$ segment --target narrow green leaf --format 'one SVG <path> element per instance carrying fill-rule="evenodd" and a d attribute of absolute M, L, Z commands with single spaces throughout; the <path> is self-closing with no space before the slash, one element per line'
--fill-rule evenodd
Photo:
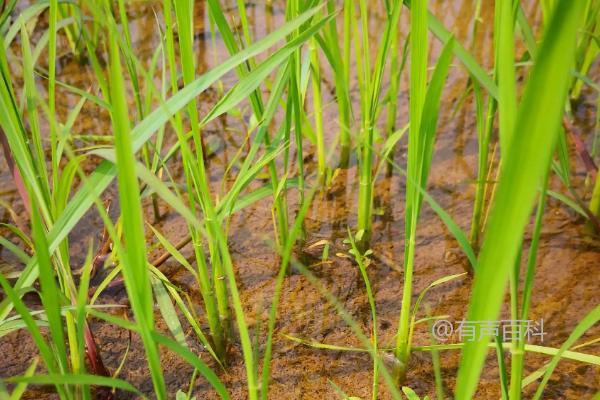
<path fill-rule="evenodd" d="M 141 392 L 124 380 L 114 378 L 95 375 L 83 374 L 49 374 L 47 375 L 19 376 L 5 379 L 10 382 L 20 383 L 21 382 L 36 385 L 92 385 L 110 387 L 132 392 L 142 396 Z"/>
<path fill-rule="evenodd" d="M 495 320 L 499 312 L 508 275 L 514 263 L 539 185 L 550 159 L 558 133 L 560 120 L 569 82 L 569 71 L 573 62 L 577 29 L 583 10 L 583 3 L 563 0 L 558 3 L 555 15 L 546 31 L 537 59 L 526 87 L 516 120 L 515 131 L 516 139 L 511 142 L 504 158 L 494 201 L 488 222 L 485 239 L 482 249 L 468 313 L 467 320 Z M 456 396 L 461 399 L 470 399 L 474 394 L 487 350 L 487 340 L 468 342 L 463 353 L 457 381 Z"/>

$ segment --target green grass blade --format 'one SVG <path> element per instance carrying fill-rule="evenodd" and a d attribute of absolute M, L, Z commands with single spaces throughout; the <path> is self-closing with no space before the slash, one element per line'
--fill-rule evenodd
<path fill-rule="evenodd" d="M 514 122 L 517 111 L 517 104 L 514 57 L 514 36 L 513 1 L 509 0 L 507 1 L 496 1 L 496 6 L 497 18 L 496 33 L 498 37 L 496 42 L 498 47 L 496 50 L 499 96 L 498 106 L 499 110 L 500 140 L 500 147 L 502 152 L 507 152 L 513 135 Z"/>
<path fill-rule="evenodd" d="M 156 277 L 152 277 L 151 282 L 159 309 L 164 320 L 171 333 L 177 342 L 182 346 L 187 347 L 184 332 L 174 307 L 162 281 Z"/>
<path fill-rule="evenodd" d="M 117 39 L 117 30 L 115 25 L 109 36 L 110 62 L 110 89 L 112 108 L 111 117 L 114 129 L 116 160 L 119 166 L 117 173 L 121 212 L 123 223 L 123 233 L 124 243 L 119 249 L 119 257 L 123 266 L 123 274 L 128 295 L 136 320 L 140 327 L 140 332 L 144 345 L 155 392 L 158 399 L 166 399 L 167 395 L 158 349 L 150 334 L 154 327 L 152 291 L 147 267 L 146 246 L 139 188 L 135 168 L 135 159 L 130 127 L 128 106 L 126 102 L 124 82 Z"/>
<path fill-rule="evenodd" d="M 8 378 L 7 381 L 11 382 L 20 383 L 20 382 L 35 385 L 92 385 L 110 387 L 135 393 L 138 395 L 142 396 L 141 392 L 124 380 L 114 378 L 95 375 L 83 374 L 50 374 L 46 375 L 21 376 Z"/>
<path fill-rule="evenodd" d="M 569 80 L 569 71 L 572 65 L 578 24 L 583 8 L 581 3 L 564 0 L 559 3 L 556 14 L 547 30 L 520 106 L 514 130 L 520 139 L 512 142 L 505 156 L 480 258 L 467 318 L 469 320 L 494 320 L 499 313 L 507 278 L 520 245 L 524 229 L 530 214 L 540 181 L 549 162 L 556 139 Z M 455 395 L 461 399 L 469 399 L 473 396 L 487 351 L 487 342 L 483 340 L 468 343 L 463 351 Z"/>
<path fill-rule="evenodd" d="M 26 265 L 30 260 L 32 258 L 27 254 L 18 246 L 13 243 L 4 237 L 0 237 L 0 246 L 9 251 L 21 262 Z"/>
<path fill-rule="evenodd" d="M 428 88 L 427 87 L 427 52 L 419 48 L 424 43 L 426 44 L 427 31 L 426 22 L 427 18 L 426 1 L 422 4 L 414 3 L 411 9 L 411 53 L 417 52 L 411 56 L 411 79 L 410 124 L 406 192 L 405 227 L 404 278 L 401 312 L 398 329 L 396 357 L 406 366 L 410 355 L 410 313 L 412 297 L 412 282 L 414 270 L 414 258 L 417 226 L 423 199 L 420 189 L 426 186 L 431 162 L 436 134 L 436 128 L 441 95 L 452 57 L 452 47 L 454 42 L 451 38 L 446 44 L 440 56 Z"/>
<path fill-rule="evenodd" d="M 485 70 L 480 66 L 472 55 L 456 40 L 453 45 L 453 50 L 454 54 L 463 64 L 469 72 L 491 96 L 497 99 L 498 97 L 498 88 Z M 428 26 L 432 33 L 440 39 L 443 43 L 447 43 L 453 36 L 436 17 L 432 13 L 428 13 Z"/>
<path fill-rule="evenodd" d="M 597 323 L 600 319 L 600 306 L 597 306 L 589 313 L 583 319 L 574 329 L 550 362 L 542 380 L 532 400 L 537 400 L 541 399 L 542 393 L 552 374 L 562 356 L 575 342 L 578 339 L 589 329 Z"/>
<path fill-rule="evenodd" d="M 59 370 L 63 373 L 66 373 L 68 369 L 64 330 L 61 314 L 61 294 L 56 281 L 55 274 L 45 238 L 45 232 L 37 210 L 37 206 L 32 206 L 32 231 L 35 247 L 35 251 L 39 260 L 40 275 L 39 277 L 41 289 L 40 295 L 48 322 Z"/>

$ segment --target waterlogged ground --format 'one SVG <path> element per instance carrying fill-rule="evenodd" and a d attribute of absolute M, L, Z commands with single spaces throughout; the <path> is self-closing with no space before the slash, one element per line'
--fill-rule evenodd
<path fill-rule="evenodd" d="M 271 399 L 336 399 L 333 383 L 352 396 L 369 398 L 371 389 L 372 363 L 365 353 L 319 350 L 287 340 L 284 334 L 334 345 L 360 347 L 360 343 L 334 309 L 302 275 L 293 271 L 285 280 L 277 325 L 270 391 Z M 558 348 L 581 319 L 600 301 L 600 239 L 588 234 L 583 220 L 565 205 L 550 198 L 545 212 L 530 319 L 545 322 L 543 343 L 537 338 L 531 343 Z M 355 162 L 347 170 L 340 170 L 329 189 L 318 194 L 306 220 L 306 245 L 296 253 L 368 333 L 371 316 L 359 270 L 347 256 L 346 226 L 354 227 L 358 187 Z M 477 147 L 472 97 L 462 98 L 468 78 L 459 64 L 452 68 L 443 96 L 438 139 L 429 182 L 428 191 L 466 232 L 469 227 L 475 188 Z M 367 268 L 377 302 L 380 343 L 386 346 L 394 341 L 401 299 L 404 222 L 404 180 L 397 171 L 389 177 L 382 174 L 376 185 L 372 264 Z M 271 206 L 268 198 L 239 212 L 231 219 L 229 241 L 244 306 L 251 328 L 263 344 L 266 321 L 280 260 L 273 252 Z M 466 262 L 451 234 L 430 208 L 425 206 L 419 223 L 414 298 L 436 278 L 463 272 Z M 120 329 L 97 320 L 91 323 L 105 363 L 112 373 L 127 354 L 120 376 L 151 396 L 152 388 L 140 339 Z M 430 1 L 430 8 L 485 67 L 491 66 L 492 5 L 483 1 L 482 23 L 475 37 L 472 32 L 474 2 L 467 0 Z M 599 368 L 562 360 L 545 391 L 544 399 L 590 399 L 600 388 Z M 208 164 L 215 192 L 220 191 L 224 169 L 244 141 L 244 124 L 239 118 L 227 117 L 214 122 L 205 131 L 218 145 Z M 128 10 L 136 55 L 148 63 L 160 41 L 154 11 L 160 16 L 160 3 L 135 2 Z M 472 280 L 468 276 L 431 290 L 425 300 L 432 315 L 443 315 L 456 324 L 465 317 Z M 22 374 L 37 352 L 25 330 L 0 338 L 0 377 Z M 196 3 L 197 62 L 200 73 L 215 64 L 214 57 L 222 61 L 227 55 L 218 37 L 213 50 L 204 2 Z M 103 229 L 96 214 L 90 211 L 71 235 L 73 267 L 81 266 L 90 239 L 100 242 Z M 411 361 L 406 383 L 421 395 L 434 396 L 434 379 L 430 354 L 416 352 Z M 219 374 L 235 399 L 246 399 L 245 371 L 238 342 L 231 344 L 228 370 Z M 283 2 L 275 1 L 272 13 L 260 2 L 247 3 L 256 38 L 280 25 L 283 18 Z M 59 79 L 81 88 L 94 87 L 92 69 L 75 61 L 65 50 L 58 64 Z M 193 368 L 165 350 L 161 359 L 170 393 L 187 388 Z M 594 122 L 594 95 L 586 91 L 579 102 L 573 104 L 575 132 L 590 146 Z M 108 113 L 86 103 L 75 127 L 76 134 L 107 134 L 111 131 Z M 496 355 L 490 352 L 476 399 L 499 399 L 500 393 Z M 171 259 L 160 267 L 170 280 L 199 302 L 200 296 L 191 276 Z M 0 199 L 15 208 L 20 223 L 26 223 L 25 216 L 4 161 L 0 161 Z M 174 243 L 186 236 L 185 223 L 161 203 L 162 220 L 155 225 Z M 460 352 L 447 351 L 440 353 L 445 390 L 450 393 L 454 387 Z M 585 195 L 585 169 L 574 151 L 571 156 L 573 182 L 580 195 Z M 104 291 L 98 303 L 127 305 L 126 293 L 120 286 Z M 79 99 L 59 89 L 59 113 L 63 120 Z M 332 143 L 337 132 L 335 104 L 327 106 L 327 143 Z M 404 74 L 397 126 L 407 123 L 407 82 Z M 7 250 L 0 248 L 1 271 L 18 271 L 19 265 Z M 527 353 L 526 375 L 548 362 L 548 357 Z M 204 114 L 218 98 L 216 89 L 202 95 L 198 104 Z M 200 399 L 217 397 L 200 377 L 194 391 Z M 430 336 L 424 323 L 416 329 L 414 342 L 418 345 L 430 344 Z M 55 398 L 50 389 L 33 388 L 24 396 L 30 399 Z M 373 38 L 380 36 L 382 10 L 375 9 L 371 21 Z M 309 145 L 305 149 L 305 169 L 312 172 L 317 166 Z M 406 140 L 402 141 L 395 154 L 395 162 L 405 165 Z M 324 79 L 325 105 L 331 102 L 332 84 L 326 72 Z M 188 342 L 210 364 L 209 355 L 200 349 L 191 330 Z M 116 219 L 116 186 L 112 186 L 104 195 L 115 200 L 111 213 Z M 13 215 L 0 206 L 0 222 L 12 222 Z M 600 330 L 597 326 L 586 334 L 580 343 L 598 337 Z M 328 260 L 321 262 L 323 240 L 330 244 Z M 175 177 L 182 175 L 177 159 L 169 165 Z M 600 355 L 598 343 L 579 350 Z M 565 192 L 557 178 L 550 183 L 553 190 Z M 390 398 L 382 381 L 380 399 Z M 536 22 L 540 18 L 526 6 L 526 13 Z M 225 79 L 225 88 L 236 81 L 232 74 Z M 402 33 L 407 31 L 407 14 L 402 17 Z M 600 77 L 600 66 L 594 65 L 592 76 Z M 289 202 L 294 205 L 297 193 L 290 191 Z M 147 221 L 153 221 L 151 207 L 147 208 Z M 441 46 L 434 40 L 432 46 L 435 55 Z M 118 393 L 116 398 L 132 398 L 128 393 Z M 160 330 L 167 330 L 156 312 Z M 182 249 L 186 256 L 193 257 L 189 247 Z M 459 338 L 455 333 L 447 342 L 458 342 Z M 263 180 L 252 185 L 255 189 L 268 181 Z M 536 387 L 532 385 L 525 390 L 529 396 Z M 86 167 L 91 170 L 97 160 L 91 160 Z M 36 298 L 26 299 L 34 306 Z M 242 110 L 249 115 L 246 103 Z M 426 316 L 422 308 L 418 317 Z"/>

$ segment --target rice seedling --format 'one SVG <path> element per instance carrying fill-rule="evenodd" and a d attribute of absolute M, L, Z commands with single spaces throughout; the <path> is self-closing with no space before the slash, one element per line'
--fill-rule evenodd
<path fill-rule="evenodd" d="M 500 181 L 486 230 L 486 237 L 481 252 L 468 316 L 470 320 L 493 319 L 499 311 L 506 278 L 514 264 L 525 224 L 536 194 L 538 185 L 548 164 L 555 141 L 546 136 L 547 132 L 553 132 L 555 138 L 568 83 L 566 78 L 574 56 L 574 45 L 577 23 L 583 10 L 581 4 L 559 2 L 540 49 L 538 58 L 525 91 L 513 129 L 517 132 L 530 132 L 517 142 L 510 142 L 510 133 L 505 141 L 509 147 L 500 175 Z M 486 351 L 484 340 L 466 344 L 461 363 L 456 392 L 459 398 L 472 398 Z M 553 76 L 554 92 L 562 96 L 540 98 L 537 94 L 549 89 L 546 85 Z M 519 169 L 521 161 L 529 163 L 526 172 Z M 541 116 L 545 114 L 558 116 L 552 120 Z M 476 300 L 485 297 L 491 299 L 482 303 Z M 511 234 L 501 231 L 510 230 Z M 517 236 L 514 227 L 518 227 Z M 539 148 L 544 143 L 543 151 Z M 512 226 L 505 223 L 511 221 Z"/>
<path fill-rule="evenodd" d="M 193 148 L 189 147 L 183 131 L 178 132 L 179 147 L 182 151 L 183 163 L 187 167 L 186 172 L 188 188 L 188 196 L 191 201 L 191 209 L 196 213 L 196 206 L 201 208 L 208 222 L 206 228 L 209 239 L 210 258 L 212 262 L 212 275 L 210 277 L 205 255 L 202 249 L 201 236 L 194 229 L 190 232 L 196 253 L 196 258 L 199 264 L 199 277 L 212 335 L 215 345 L 215 350 L 219 357 L 224 357 L 229 320 L 229 308 L 223 267 L 221 260 L 229 255 L 219 254 L 219 245 L 215 238 L 220 227 L 216 225 L 216 216 L 205 170 L 205 147 L 201 136 L 196 101 L 194 100 L 187 104 L 187 115 L 190 121 Z M 195 66 L 192 47 L 193 35 L 192 31 L 193 17 L 192 2 L 179 2 L 175 4 L 183 80 L 186 86 L 195 79 Z M 209 296 L 214 290 L 215 296 Z"/>
<path fill-rule="evenodd" d="M 125 95 L 120 54 L 120 48 L 118 44 L 116 26 L 112 27 L 109 36 L 110 68 L 109 73 L 109 80 L 112 109 L 111 118 L 114 126 L 116 161 L 120 166 L 117 176 L 119 187 L 119 195 L 123 218 L 123 245 L 118 252 L 122 266 L 122 271 L 135 319 L 140 328 L 140 334 L 144 344 L 155 392 L 158 398 L 166 398 L 166 390 L 156 343 L 152 339 L 150 333 L 154 328 L 153 302 L 149 275 L 146 268 L 147 262 L 145 244 L 144 230 L 138 184 L 134 170 L 135 163 L 130 134 L 131 129 Z"/>
<path fill-rule="evenodd" d="M 595 161 L 598 123 L 598 1 L 466 2 L 320 0 L 255 3 L 240 1 L 12 1 L 0 8 L 0 142 L 7 169 L 0 174 L 0 338 L 11 362 L 0 368 L 0 399 L 36 397 L 41 385 L 61 399 L 119 398 L 121 390 L 141 398 L 283 398 L 319 396 L 349 398 L 479 398 L 478 387 L 505 400 L 539 399 L 551 392 L 598 396 L 563 360 L 600 368 L 595 346 L 600 310 L 593 295 L 564 310 L 538 305 L 566 294 L 552 279 L 560 279 L 575 292 L 594 293 L 594 278 L 583 269 L 597 254 L 597 232 L 582 229 L 580 217 L 596 228 L 600 214 L 600 184 Z M 437 322 L 466 312 L 465 321 L 494 321 L 503 311 L 525 331 L 527 322 L 552 308 L 552 316 L 575 311 L 566 321 L 580 321 L 543 344 L 529 343 L 525 337 L 479 336 L 477 340 L 436 337 Z M 570 263 L 558 277 L 549 273 L 558 247 Z M 16 336 L 32 360 L 16 364 Z M 447 367 L 447 353 L 461 351 L 458 370 Z M 497 379 L 480 381 L 481 370 L 498 366 Z M 455 17 L 448 8 L 461 9 L 461 26 L 445 25 Z M 527 354 L 537 354 L 543 362 L 532 369 Z M 116 344 L 113 330 L 126 333 L 128 340 Z M 559 368 L 567 370 L 560 382 L 550 379 Z M 431 374 L 414 367 L 417 359 L 425 362 Z M 575 279 L 585 273 L 591 276 L 584 283 Z"/>
<path fill-rule="evenodd" d="M 3 116 L 1 125 L 6 139 L 5 153 L 12 155 L 15 161 L 13 175 L 21 188 L 20 195 L 25 208 L 29 212 L 33 239 L 32 241 L 19 225 L 9 228 L 25 239 L 25 243 L 31 245 L 34 253 L 43 257 L 44 281 L 41 297 L 45 306 L 44 311 L 52 331 L 52 341 L 56 349 L 56 355 L 46 352 L 44 359 L 46 367 L 57 373 L 84 373 L 84 352 L 81 346 L 85 323 L 76 320 L 74 313 L 66 312 L 64 324 L 60 315 L 62 309 L 69 304 L 77 304 L 77 291 L 71 270 L 67 240 L 61 242 L 58 251 L 52 258 L 46 250 L 46 229 L 52 226 L 64 208 L 68 197 L 69 188 L 73 180 L 73 172 L 81 160 L 75 159 L 65 167 L 59 179 L 58 160 L 62 157 L 60 151 L 64 144 L 64 135 L 60 132 L 53 117 L 49 117 L 48 121 L 53 128 L 50 132 L 51 139 L 56 145 L 50 160 L 50 172 L 47 168 L 40 129 L 40 106 L 34 82 L 32 59 L 29 37 L 23 19 L 16 22 L 21 29 L 21 34 L 25 87 L 24 95 L 30 120 L 31 135 L 25 129 L 21 121 L 21 114 L 13 87 L 10 82 L 6 53 L 2 52 L 1 60 L 3 81 L 2 88 Z M 18 312 L 27 324 L 39 324 L 22 304 Z M 8 311 L 15 302 L 6 300 L 2 303 L 3 313 L 2 321 L 9 326 L 16 321 L 7 322 Z M 49 350 L 48 345 L 40 335 L 37 341 L 39 348 Z M 71 389 L 62 387 L 58 389 L 66 396 L 72 393 Z M 29 261 L 29 256 L 22 254 L 21 260 Z M 49 115 L 51 107 L 41 109 Z M 75 109 L 70 118 L 80 110 Z M 58 287 L 54 280 L 56 275 L 58 279 Z M 68 341 L 69 353 L 65 346 Z M 70 353 L 70 363 L 66 361 Z M 68 299 L 66 305 L 63 299 Z"/>
<path fill-rule="evenodd" d="M 223 37 L 229 53 L 233 55 L 239 51 L 239 46 L 236 41 L 233 33 L 227 22 L 219 3 L 215 1 L 210 1 L 209 4 L 211 16 L 215 22 L 219 31 Z M 276 230 L 278 234 L 278 239 L 281 244 L 285 243 L 288 229 L 288 216 L 287 205 L 284 194 L 276 198 L 274 208 L 277 219 Z M 250 99 L 255 118 L 259 121 L 263 118 L 264 108 L 260 92 L 257 90 L 252 93 Z M 280 184 L 280 179 L 274 161 L 269 164 L 269 171 L 273 192 L 275 194 Z M 249 30 L 246 18 L 241 18 L 246 42 L 250 42 Z M 236 71 L 241 78 L 249 72 L 249 65 L 241 64 Z M 271 147 L 271 139 L 268 131 L 264 131 L 262 138 L 265 146 Z M 242 4 L 241 10 L 246 7 Z M 248 60 L 251 64 L 252 57 Z M 285 185 L 285 178 L 282 183 Z M 245 15 L 244 10 L 241 14 Z"/>
<path fill-rule="evenodd" d="M 427 28 L 426 21 L 427 11 L 425 3 L 421 4 L 414 3 L 411 7 L 411 31 L 410 35 L 411 67 L 411 89 L 409 140 L 407 177 L 407 191 L 405 217 L 404 285 L 398 330 L 396 355 L 402 365 L 407 365 L 410 354 L 409 319 L 411 304 L 414 267 L 414 255 L 416 244 L 416 230 L 422 203 L 422 195 L 418 188 L 426 187 L 431 162 L 436 130 L 438 111 L 442 88 L 447 74 L 451 59 L 452 39 L 447 43 L 441 55 L 428 87 L 427 86 L 427 70 L 428 56 L 426 51 L 427 35 Z M 399 379 L 402 380 L 406 371 L 400 371 Z"/>
<path fill-rule="evenodd" d="M 359 139 L 357 145 L 357 157 L 359 162 L 360 178 L 358 201 L 357 237 L 360 243 L 360 247 L 365 249 L 371 234 L 373 199 L 373 175 L 372 171 L 375 128 L 384 71 L 387 62 L 390 48 L 393 42 L 392 36 L 397 34 L 396 27 L 398 23 L 402 6 L 398 1 L 391 4 L 386 3 L 387 18 L 384 33 L 379 46 L 375 65 L 371 68 L 370 57 L 371 59 L 367 5 L 365 1 L 359 2 L 361 29 L 362 34 L 359 41 L 358 34 L 358 28 L 355 23 L 353 27 L 355 38 L 358 78 L 361 97 L 361 119 Z"/>
<path fill-rule="evenodd" d="M 369 250 L 363 254 L 361 254 L 350 231 L 349 232 L 349 241 L 352 247 L 351 252 L 360 270 L 361 276 L 364 282 L 371 313 L 372 325 L 372 334 L 371 341 L 374 349 L 378 349 L 377 330 L 377 321 L 376 306 L 371 285 L 369 279 L 366 269 L 369 262 L 368 255 L 373 252 Z M 378 399 L 378 392 L 379 368 L 377 359 L 374 357 L 373 374 L 372 399 Z"/>

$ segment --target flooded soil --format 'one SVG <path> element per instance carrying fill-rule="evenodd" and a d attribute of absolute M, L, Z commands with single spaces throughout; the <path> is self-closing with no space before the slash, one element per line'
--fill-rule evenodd
<path fill-rule="evenodd" d="M 338 346 L 361 347 L 359 341 L 334 309 L 303 275 L 293 271 L 285 279 L 277 324 L 269 399 L 338 399 L 332 382 L 350 396 L 371 397 L 372 362 L 365 353 L 316 349 L 288 340 L 284 334 Z M 531 343 L 558 348 L 581 319 L 600 301 L 600 238 L 589 233 L 583 219 L 562 203 L 550 198 L 544 218 L 530 319 L 544 322 L 545 337 Z M 356 167 L 352 161 L 349 169 L 339 171 L 329 188 L 317 195 L 306 219 L 306 242 L 297 253 L 366 332 L 370 332 L 370 310 L 358 268 L 348 256 L 347 227 L 355 227 L 358 186 Z M 477 139 L 472 96 L 462 99 L 468 83 L 468 75 L 455 59 L 443 96 L 436 148 L 427 190 L 465 232 L 469 230 L 474 196 L 477 159 Z M 376 184 L 372 264 L 367 268 L 376 298 L 380 344 L 392 345 L 397 328 L 403 280 L 402 264 L 404 248 L 404 178 L 395 171 L 390 177 L 382 174 Z M 243 209 L 232 217 L 228 234 L 244 308 L 259 343 L 264 344 L 268 312 L 280 261 L 273 249 L 273 228 L 270 198 Z M 414 298 L 435 279 L 463 272 L 466 263 L 451 233 L 429 207 L 425 205 L 419 223 L 415 268 Z M 90 322 L 107 368 L 113 373 L 127 355 L 119 375 L 152 398 L 152 387 L 140 338 L 126 331 L 95 319 Z M 469 0 L 430 1 L 430 8 L 486 68 L 492 65 L 492 3 L 485 1 L 476 35 L 471 31 L 476 3 Z M 545 392 L 543 399 L 589 399 L 600 390 L 600 370 L 592 365 L 561 360 Z M 221 190 L 225 167 L 245 141 L 245 121 L 231 116 L 213 122 L 204 133 L 221 138 L 219 148 L 208 162 L 214 194 Z M 148 63 L 160 40 L 154 13 L 161 14 L 160 3 L 136 2 L 128 10 L 136 55 Z M 424 300 L 432 315 L 444 315 L 453 322 L 464 319 L 473 279 L 465 277 L 432 289 Z M 37 351 L 25 329 L 0 338 L 0 377 L 23 374 Z M 196 2 L 197 69 L 202 73 L 227 55 L 217 35 L 216 49 L 211 46 L 208 19 L 202 2 Z M 430 353 L 416 351 L 410 362 L 406 384 L 422 396 L 435 397 L 434 377 Z M 90 211 L 71 234 L 73 266 L 82 265 L 90 238 L 99 243 L 102 233 L 101 220 Z M 246 399 L 245 371 L 239 343 L 231 343 L 229 366 L 219 374 L 234 399 Z M 257 38 L 282 24 L 284 3 L 274 0 L 272 11 L 261 2 L 246 3 Z M 581 99 L 573 104 L 574 130 L 590 146 L 594 124 L 595 94 L 585 91 Z M 193 368 L 163 348 L 162 361 L 169 393 L 187 389 Z M 94 84 L 91 67 L 64 55 L 59 66 L 59 80 L 84 89 Z M 74 130 L 79 134 L 109 134 L 110 117 L 94 105 L 86 104 Z M 500 399 L 500 391 L 496 355 L 490 351 L 475 399 Z M 196 302 L 201 300 L 192 276 L 172 259 L 160 266 L 171 282 L 185 290 Z M 186 223 L 161 202 L 162 219 L 155 225 L 174 243 L 186 237 Z M 445 393 L 453 391 L 459 360 L 459 350 L 440 352 Z M 19 213 L 23 211 L 4 161 L 0 161 L 1 198 Z M 332 144 L 339 129 L 329 76 L 325 72 L 324 85 L 328 91 L 327 144 Z M 571 156 L 573 184 L 580 196 L 586 197 L 585 168 L 574 150 Z M 106 290 L 97 301 L 102 304 L 127 304 L 125 290 L 118 287 Z M 406 73 L 402 78 L 397 127 L 406 124 L 408 105 Z M 59 88 L 60 118 L 64 118 L 80 98 Z M 525 374 L 532 373 L 549 360 L 548 356 L 526 353 Z M 193 390 L 200 400 L 218 397 L 201 377 Z M 31 387 L 23 398 L 36 399 L 56 397 L 49 388 Z M 206 113 L 219 97 L 216 89 L 201 96 L 201 113 Z M 0 248 L 0 266 L 17 270 L 18 263 L 7 250 Z M 425 323 L 415 331 L 414 345 L 432 343 Z M 374 10 L 371 22 L 373 41 L 380 36 L 382 11 Z M 191 330 L 187 343 L 210 365 L 210 355 L 200 348 Z M 406 142 L 402 140 L 395 152 L 395 162 L 405 166 Z M 306 171 L 314 171 L 317 165 L 310 146 L 306 145 Z M 539 21 L 536 2 L 527 2 L 526 11 L 533 21 Z M 329 258 L 321 262 L 322 246 L 310 246 L 323 241 L 329 244 Z M 580 343 L 600 336 L 598 325 L 585 334 Z M 11 222 L 14 215 L 0 206 L 0 221 Z M 600 356 L 598 342 L 580 350 Z M 168 165 L 177 180 L 181 172 L 176 160 Z M 553 177 L 552 190 L 566 192 L 559 180 Z M 391 398 L 382 380 L 380 399 Z M 104 196 L 116 199 L 116 186 L 111 186 Z M 405 12 L 402 18 L 403 39 L 406 34 L 408 17 Z M 153 221 L 149 200 L 145 199 L 148 221 Z M 233 75 L 225 77 L 225 88 L 236 82 Z M 117 392 L 116 399 L 134 398 L 129 393 Z M 437 54 L 440 44 L 432 38 L 432 54 Z M 526 399 L 534 392 L 535 383 L 525 389 Z M 191 260 L 193 256 L 190 246 L 181 250 Z M 600 77 L 600 65 L 593 66 L 593 77 Z M 158 329 L 167 331 L 157 311 Z M 289 192 L 290 204 L 295 204 L 296 191 Z M 426 317 L 423 306 L 417 317 Z M 255 189 L 267 181 L 253 183 Z M 501 318 L 509 319 L 507 309 Z"/>

